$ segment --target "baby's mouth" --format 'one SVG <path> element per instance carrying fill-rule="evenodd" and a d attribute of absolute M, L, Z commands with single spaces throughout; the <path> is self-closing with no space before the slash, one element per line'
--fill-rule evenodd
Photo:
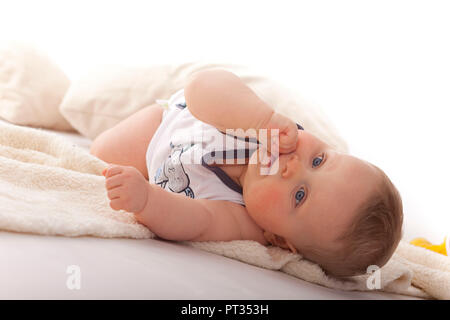
<path fill-rule="evenodd" d="M 269 167 L 271 168 L 273 164 L 277 161 L 278 158 L 279 160 L 279 156 L 278 154 L 276 155 L 271 155 L 269 163 Z"/>
<path fill-rule="evenodd" d="M 268 158 L 268 159 L 269 160 L 265 159 L 267 161 L 263 161 L 261 164 L 261 166 L 266 168 L 270 168 L 275 161 L 279 157 L 271 154 L 270 155 Z M 264 163 L 265 162 L 267 163 Z"/>

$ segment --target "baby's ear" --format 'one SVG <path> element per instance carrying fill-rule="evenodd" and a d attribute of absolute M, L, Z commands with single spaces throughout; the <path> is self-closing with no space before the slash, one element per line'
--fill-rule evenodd
<path fill-rule="evenodd" d="M 274 234 L 270 232 L 265 231 L 264 234 L 265 239 L 274 246 L 276 246 L 289 250 L 293 253 L 299 253 L 296 249 L 289 241 L 282 237 Z"/>

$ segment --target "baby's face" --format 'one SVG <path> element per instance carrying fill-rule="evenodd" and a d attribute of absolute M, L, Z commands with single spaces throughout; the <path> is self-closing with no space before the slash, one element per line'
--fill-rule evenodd
<path fill-rule="evenodd" d="M 302 246 L 319 246 L 323 248 L 332 249 L 336 245 L 335 241 L 350 224 L 356 213 L 356 209 L 367 198 L 374 187 L 378 177 L 374 168 L 368 163 L 355 157 L 338 152 L 322 141 L 308 132 L 299 130 L 296 150 L 292 153 L 280 155 L 278 159 L 278 171 L 272 175 L 260 175 L 260 164 L 249 165 L 246 173 L 243 194 L 248 212 L 258 225 L 265 230 L 283 237 L 300 250 Z M 257 151 L 251 156 L 256 157 Z"/>

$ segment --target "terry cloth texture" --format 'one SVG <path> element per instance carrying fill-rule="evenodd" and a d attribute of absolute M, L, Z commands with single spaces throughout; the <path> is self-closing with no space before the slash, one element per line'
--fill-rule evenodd
<path fill-rule="evenodd" d="M 91 155 L 85 150 L 53 134 L 36 129 L 0 123 L 0 230 L 48 235 L 144 238 L 155 238 L 154 234 L 135 220 L 133 214 L 122 211 L 115 211 L 110 208 L 104 184 L 104 178 L 100 173 L 107 164 Z M 230 241 L 228 242 L 179 242 L 180 245 L 186 245 L 264 268 L 280 271 L 307 281 L 328 287 L 344 290 L 369 291 L 378 284 L 374 280 L 375 273 L 339 280 L 327 276 L 318 265 L 304 259 L 299 255 L 277 247 L 266 247 L 254 241 Z M 378 271 L 380 276 L 379 290 L 425 298 L 450 299 L 450 258 L 419 247 L 415 247 L 405 242 L 401 242 L 396 252 L 390 261 Z"/>

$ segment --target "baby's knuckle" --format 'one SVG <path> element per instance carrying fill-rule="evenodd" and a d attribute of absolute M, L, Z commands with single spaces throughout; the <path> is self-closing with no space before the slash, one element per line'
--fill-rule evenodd
<path fill-rule="evenodd" d="M 129 201 L 129 197 L 128 194 L 124 193 L 121 193 L 120 198 L 123 203 L 127 203 Z"/>
<path fill-rule="evenodd" d="M 105 183 L 106 188 L 109 189 L 111 188 L 111 185 L 112 183 L 110 179 L 107 179 Z"/>
<path fill-rule="evenodd" d="M 124 178 L 122 179 L 129 180 L 131 176 L 129 172 L 124 172 L 122 176 Z"/>
<path fill-rule="evenodd" d="M 125 167 L 124 171 L 128 173 L 132 173 L 134 168 L 135 167 L 130 166 L 126 166 L 128 167 Z"/>

